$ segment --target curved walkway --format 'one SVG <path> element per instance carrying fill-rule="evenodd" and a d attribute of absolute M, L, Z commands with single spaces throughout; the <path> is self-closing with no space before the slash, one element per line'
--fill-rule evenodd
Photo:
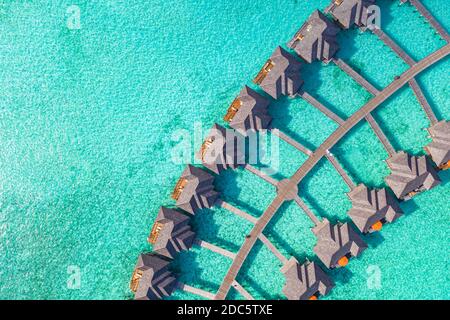
<path fill-rule="evenodd" d="M 450 53 L 450 44 L 446 45 L 414 65 L 401 75 L 399 79 L 395 80 L 387 87 L 340 125 L 338 129 L 311 155 L 282 188 L 278 190 L 278 194 L 274 200 L 259 219 L 245 240 L 241 248 L 237 254 L 215 297 L 216 301 L 225 299 L 243 264 L 260 235 L 274 215 L 284 202 L 286 194 L 288 194 L 290 189 L 297 187 L 300 182 L 310 171 L 342 137 L 370 113 L 390 97 L 418 74 L 445 57 Z"/>

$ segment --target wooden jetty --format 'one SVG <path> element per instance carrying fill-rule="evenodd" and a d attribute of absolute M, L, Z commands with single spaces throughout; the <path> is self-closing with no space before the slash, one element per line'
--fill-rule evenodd
<path fill-rule="evenodd" d="M 179 282 L 177 286 L 177 289 L 186 292 L 202 297 L 209 300 L 213 300 L 215 297 L 215 295 L 214 294 L 204 290 L 190 286 L 186 284 Z"/>
<path fill-rule="evenodd" d="M 232 285 L 245 299 L 250 300 L 256 300 L 250 295 L 251 294 L 247 291 L 235 280 L 236 281 L 233 281 Z"/>
<path fill-rule="evenodd" d="M 450 37 L 449 35 L 443 27 L 438 22 L 434 17 L 419 0 L 409 0 L 410 2 L 419 12 L 431 25 L 448 44 L 450 41 Z"/>
<path fill-rule="evenodd" d="M 307 148 L 295 140 L 284 133 L 278 129 L 274 128 L 276 129 L 272 129 L 271 131 L 273 134 L 289 144 L 301 152 L 309 156 L 310 155 L 312 154 L 312 151 Z"/>
<path fill-rule="evenodd" d="M 311 95 L 305 91 L 301 90 L 298 94 L 298 95 L 320 111 L 328 117 L 334 121 L 339 124 L 341 124 L 345 121 L 337 115 L 326 107 Z"/>
<path fill-rule="evenodd" d="M 376 29 L 371 30 L 403 60 L 410 66 L 413 66 L 416 62 L 398 45 L 385 33 L 380 29 Z M 437 118 L 428 102 L 425 97 L 417 82 L 414 78 L 409 81 L 409 84 L 418 100 L 422 108 L 426 114 L 429 119 L 430 123 L 433 124 L 437 123 Z"/>
<path fill-rule="evenodd" d="M 228 203 L 222 200 L 218 200 L 217 203 L 217 205 L 227 210 L 244 219 L 254 224 L 257 222 L 257 218 L 254 217 L 247 213 Z"/>
<path fill-rule="evenodd" d="M 277 186 L 278 181 L 275 179 L 264 173 L 253 166 L 249 164 L 245 164 L 244 168 L 262 179 L 266 181 L 274 186 Z"/>
<path fill-rule="evenodd" d="M 236 254 L 229 251 L 225 249 L 219 247 L 208 242 L 198 239 L 197 239 L 193 242 L 200 247 L 207 249 L 211 251 L 219 254 L 225 257 L 229 258 L 233 260 L 235 258 Z"/>
<path fill-rule="evenodd" d="M 379 90 L 374 86 L 370 83 L 343 60 L 338 58 L 333 58 L 332 61 L 334 63 L 342 70 L 347 74 L 359 84 L 372 94 L 375 95 L 379 93 Z"/>
<path fill-rule="evenodd" d="M 326 157 L 330 162 L 343 179 L 347 185 L 351 190 L 355 188 L 356 186 L 355 184 L 348 174 L 336 159 L 332 153 L 328 151 L 326 155 Z"/>

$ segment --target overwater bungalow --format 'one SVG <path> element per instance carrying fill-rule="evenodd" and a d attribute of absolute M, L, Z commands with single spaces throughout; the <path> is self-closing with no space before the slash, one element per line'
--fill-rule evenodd
<path fill-rule="evenodd" d="M 261 87 L 264 91 L 275 99 L 277 99 L 282 95 L 293 97 L 295 96 L 303 83 L 303 81 L 300 76 L 301 62 L 296 59 L 296 58 L 281 47 L 277 47 L 270 58 L 265 64 L 254 80 L 254 82 Z"/>
<path fill-rule="evenodd" d="M 443 120 L 430 127 L 428 131 L 433 141 L 425 147 L 426 152 L 428 153 L 433 161 L 440 170 L 445 170 L 450 168 L 450 122 Z"/>
<path fill-rule="evenodd" d="M 403 214 L 397 200 L 385 188 L 381 189 L 369 189 L 366 185 L 360 184 L 350 191 L 348 195 L 352 203 L 352 208 L 347 212 L 358 229 L 363 233 L 369 233 L 381 230 L 382 226 L 386 223 L 391 223 Z"/>
<path fill-rule="evenodd" d="M 232 129 L 226 129 L 218 124 L 214 124 L 209 134 L 202 145 L 200 150 L 197 154 L 196 157 L 201 160 L 204 166 L 217 174 L 229 168 L 234 169 L 245 163 L 244 153 L 245 151 L 245 144 L 244 137 Z"/>
<path fill-rule="evenodd" d="M 205 208 L 211 208 L 219 197 L 219 193 L 214 190 L 214 176 L 202 169 L 189 165 L 188 165 L 178 181 L 172 194 L 172 198 L 176 201 L 176 206 L 189 213 L 194 214 L 199 210 Z"/>
<path fill-rule="evenodd" d="M 269 100 L 247 86 L 245 86 L 238 96 L 233 102 L 229 108 L 224 118 L 225 121 L 229 123 L 230 126 L 241 134 L 247 136 L 250 131 L 256 131 L 268 129 L 272 119 L 268 113 Z"/>
<path fill-rule="evenodd" d="M 348 29 L 355 25 L 359 27 L 363 27 L 367 26 L 368 12 L 368 7 L 375 4 L 376 0 L 333 0 L 329 7 L 325 11 L 326 13 L 330 13 L 337 23 L 339 25 L 344 29 Z"/>
<path fill-rule="evenodd" d="M 141 254 L 138 259 L 130 284 L 130 289 L 134 292 L 136 300 L 160 300 L 171 295 L 176 287 L 177 281 L 168 268 L 169 262 L 158 256 L 153 254 Z"/>
<path fill-rule="evenodd" d="M 329 20 L 323 13 L 318 10 L 316 10 L 302 26 L 287 45 L 288 47 L 292 49 L 302 58 L 309 63 L 310 63 L 316 60 L 325 61 L 329 61 L 335 54 L 338 51 L 339 47 L 336 37 L 340 30 L 338 26 Z"/>
<path fill-rule="evenodd" d="M 386 161 L 392 173 L 384 179 L 387 185 L 391 188 L 399 200 L 409 200 L 415 195 L 423 191 L 428 190 L 438 185 L 440 181 L 436 171 L 431 162 L 426 156 L 413 156 L 402 151 L 395 154 Z"/>
<path fill-rule="evenodd" d="M 330 277 L 315 263 L 308 261 L 300 266 L 299 262 L 293 257 L 281 268 L 281 271 L 285 276 L 286 281 L 282 291 L 288 300 L 317 300 L 320 296 L 324 296 L 328 294 L 334 286 L 334 284 Z"/>
<path fill-rule="evenodd" d="M 166 257 L 172 259 L 181 251 L 190 249 L 193 244 L 195 234 L 191 229 L 189 223 L 190 217 L 176 210 L 164 207 L 161 207 L 151 231 L 148 242 L 153 245 L 153 252 Z"/>
<path fill-rule="evenodd" d="M 326 267 L 330 269 L 341 267 L 345 267 L 348 263 L 350 258 L 359 256 L 367 247 L 367 245 L 351 226 L 347 223 L 340 223 L 332 225 L 326 218 L 312 229 L 312 230 L 317 238 L 317 243 L 313 250 Z"/>

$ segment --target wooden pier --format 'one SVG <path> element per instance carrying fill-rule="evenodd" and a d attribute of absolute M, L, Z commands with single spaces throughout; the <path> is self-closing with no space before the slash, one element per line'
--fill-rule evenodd
<path fill-rule="evenodd" d="M 381 29 L 377 28 L 374 28 L 370 30 L 372 30 L 374 34 L 375 34 L 389 47 L 403 60 L 410 66 L 414 65 L 416 62 L 394 41 L 385 33 Z"/>
<path fill-rule="evenodd" d="M 280 262 L 284 264 L 288 262 L 288 260 L 271 242 L 265 235 L 261 233 L 259 236 L 259 238 L 266 246 L 280 261 Z"/>
<path fill-rule="evenodd" d="M 409 0 L 445 40 L 447 44 L 442 48 L 434 52 L 425 58 L 417 62 L 412 58 L 384 32 L 378 28 L 371 29 L 378 37 L 409 65 L 409 69 L 399 76 L 388 86 L 382 90 L 378 89 L 343 61 L 337 58 L 331 60 L 359 84 L 371 93 L 374 97 L 351 116 L 345 120 L 326 107 L 315 98 L 306 92 L 300 91 L 298 95 L 338 124 L 338 128 L 313 152 L 287 135 L 276 129 L 272 130 L 275 135 L 309 157 L 290 178 L 279 181 L 260 170 L 248 164 L 243 167 L 277 188 L 276 196 L 260 217 L 256 218 L 220 199 L 216 204 L 253 224 L 252 230 L 246 237 L 239 251 L 234 253 L 199 239 L 194 239 L 194 244 L 231 259 L 232 263 L 216 294 L 178 282 L 175 286 L 179 289 L 205 298 L 222 300 L 226 298 L 231 287 L 235 288 L 243 297 L 250 300 L 255 300 L 236 280 L 236 278 L 253 247 L 258 239 L 278 258 L 281 263 L 285 264 L 289 261 L 263 233 L 268 224 L 285 202 L 294 201 L 304 212 L 316 226 L 321 223 L 321 219 L 312 212 L 298 194 L 299 185 L 324 156 L 328 159 L 350 188 L 353 189 L 357 186 L 329 150 L 333 147 L 356 125 L 365 118 L 391 157 L 395 154 L 395 150 L 371 114 L 377 108 L 401 88 L 408 83 L 432 124 L 438 123 L 437 119 L 414 77 L 427 68 L 446 57 L 450 54 L 450 38 L 446 31 L 418 0 Z M 269 60 L 263 71 L 267 73 L 274 64 Z M 340 1 L 335 1 L 339 6 Z M 261 82 L 257 78 L 256 83 Z M 400 0 L 404 2 L 408 0 Z"/>
<path fill-rule="evenodd" d="M 324 114 L 328 117 L 334 121 L 339 124 L 341 124 L 345 121 L 337 115 L 326 107 L 316 99 L 308 93 L 304 91 L 301 91 L 297 94 L 301 97 L 306 101 L 315 107 Z"/>
<path fill-rule="evenodd" d="M 437 123 L 437 118 L 428 102 L 425 97 L 417 82 L 414 78 L 409 81 L 409 84 L 418 100 L 422 108 L 426 114 L 431 124 Z M 373 32 L 387 45 L 402 59 L 409 65 L 412 66 L 416 63 L 411 57 L 386 34 L 380 29 L 374 29 Z"/>
<path fill-rule="evenodd" d="M 216 253 L 233 260 L 235 258 L 236 254 L 229 251 L 225 249 L 219 247 L 208 242 L 198 239 L 197 239 L 193 242 L 197 245 L 201 247 L 209 250 Z"/>
<path fill-rule="evenodd" d="M 232 285 L 245 299 L 250 300 L 255 300 L 249 293 L 236 281 L 235 280 L 232 284 Z"/>
<path fill-rule="evenodd" d="M 289 144 L 301 152 L 309 156 L 310 155 L 312 154 L 312 151 L 307 148 L 295 140 L 284 133 L 278 129 L 275 128 L 270 131 L 276 136 Z"/>
<path fill-rule="evenodd" d="M 249 164 L 245 164 L 244 168 L 262 179 L 266 181 L 274 186 L 277 186 L 278 181 L 275 179 L 266 174 Z"/>
<path fill-rule="evenodd" d="M 381 142 L 386 150 L 388 152 L 389 156 L 393 156 L 396 152 L 394 148 L 384 133 L 381 129 L 376 121 L 371 114 L 366 115 L 366 119 L 378 138 Z"/>
<path fill-rule="evenodd" d="M 190 293 L 204 298 L 209 300 L 213 300 L 215 297 L 215 295 L 214 294 L 201 289 L 190 286 L 183 283 L 178 283 L 177 288 L 178 289 L 182 291 Z"/>
<path fill-rule="evenodd" d="M 227 210 L 244 219 L 248 221 L 253 224 L 254 224 L 257 222 L 257 218 L 254 217 L 247 213 L 228 203 L 222 200 L 218 200 L 216 204 L 220 207 L 221 207 Z"/>
<path fill-rule="evenodd" d="M 310 219 L 314 224 L 314 225 L 318 225 L 320 222 L 320 221 L 317 217 L 309 208 L 299 196 L 296 196 L 294 200 L 297 204 L 305 213 Z"/>
<path fill-rule="evenodd" d="M 438 22 L 434 17 L 423 5 L 420 1 L 416 0 L 409 0 L 410 2 L 419 12 L 431 25 L 448 44 L 450 41 L 450 37 L 448 33 L 446 31 Z"/>
<path fill-rule="evenodd" d="M 370 83 L 362 76 L 351 67 L 344 61 L 341 59 L 337 58 L 333 58 L 332 61 L 343 71 L 353 79 L 360 85 L 363 87 L 372 94 L 375 95 L 379 93 L 379 90 L 374 86 Z"/>
<path fill-rule="evenodd" d="M 406 71 L 396 80 L 383 90 L 376 96 L 357 111 L 341 125 L 337 128 L 335 132 L 328 138 L 314 152 L 301 166 L 289 180 L 290 182 L 278 192 L 276 197 L 266 209 L 245 240 L 228 271 L 215 297 L 216 300 L 224 300 L 227 296 L 230 289 L 246 259 L 260 235 L 284 202 L 285 194 L 289 194 L 290 189 L 297 186 L 304 178 L 336 143 L 350 130 L 369 114 L 405 85 L 409 81 L 421 72 L 438 62 L 450 54 L 450 45 L 447 45 L 431 54 L 417 63 Z"/>
<path fill-rule="evenodd" d="M 354 80 L 363 87 L 369 92 L 373 95 L 376 96 L 380 91 L 351 67 L 342 60 L 340 59 L 333 59 L 333 62 L 342 70 Z M 371 114 L 369 114 L 366 119 L 377 136 L 390 155 L 394 155 L 395 151 L 385 135 Z M 430 111 L 431 109 L 422 94 L 423 99 L 428 107 Z M 335 164 L 332 162 L 333 166 Z M 418 89 L 420 92 L 421 93 L 420 89 Z"/>
<path fill-rule="evenodd" d="M 216 204 L 234 213 L 238 216 L 244 219 L 253 224 L 257 223 L 258 219 L 233 206 L 221 200 L 219 200 Z M 283 264 L 287 263 L 288 259 L 284 257 L 281 253 L 271 242 L 265 235 L 261 233 L 259 236 L 259 238 L 266 246 Z"/>
<path fill-rule="evenodd" d="M 437 124 L 438 120 L 436 116 L 424 95 L 417 82 L 414 78 L 413 80 L 409 81 L 409 85 L 412 89 L 416 97 L 423 109 L 427 116 L 427 117 L 432 125 Z"/>
<path fill-rule="evenodd" d="M 326 155 L 327 158 L 337 171 L 343 179 L 349 188 L 352 190 L 356 187 L 355 183 L 353 181 L 344 169 L 336 159 L 332 153 L 328 151 Z"/>

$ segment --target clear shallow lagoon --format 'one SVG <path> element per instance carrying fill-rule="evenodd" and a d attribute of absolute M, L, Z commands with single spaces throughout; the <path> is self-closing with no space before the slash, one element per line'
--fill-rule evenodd
<path fill-rule="evenodd" d="M 194 122 L 201 122 L 205 130 L 221 118 L 243 84 L 248 84 L 277 45 L 285 43 L 315 8 L 324 8 L 330 1 L 239 1 L 201 2 L 189 0 L 175 1 L 80 1 L 82 30 L 69 30 L 66 26 L 66 10 L 73 2 L 53 0 L 44 5 L 39 1 L 3 1 L 0 7 L 0 50 L 2 54 L 0 114 L 0 298 L 126 299 L 131 297 L 128 284 L 138 253 L 152 249 L 145 242 L 159 206 L 173 203 L 169 195 L 184 166 L 169 161 L 172 148 L 171 132 L 178 129 L 194 130 Z M 345 270 L 334 272 L 338 284 L 328 299 L 450 298 L 448 205 L 449 175 L 442 173 L 444 184 L 403 205 L 407 214 L 395 224 L 387 226 L 380 235 L 369 238 L 371 248 Z M 419 154 L 428 140 L 425 130 L 428 123 L 411 90 L 405 87 L 374 114 L 396 146 Z M 408 67 L 373 35 L 351 31 L 340 35 L 345 46 L 338 55 L 357 68 L 381 89 Z M 381 187 L 388 171 L 383 161 L 387 155 L 366 123 L 358 126 L 332 150 L 357 182 Z M 415 58 L 419 60 L 444 44 L 413 7 L 384 0 L 383 28 Z M 365 103 L 370 96 L 336 67 L 316 64 L 304 68 L 309 91 L 345 118 Z M 311 148 L 317 147 L 337 126 L 302 100 L 286 100 L 271 105 L 275 125 Z M 329 164 L 324 161 L 301 183 L 301 195 L 320 216 L 344 219 L 350 204 L 345 194 L 347 187 Z M 314 237 L 309 230 L 311 224 L 296 205 L 286 204 L 266 229 L 267 236 L 286 254 L 293 254 L 300 259 L 313 256 Z M 226 200 L 257 217 L 274 198 L 274 188 L 246 171 L 224 173 L 216 183 Z M 238 279 L 256 298 L 281 298 L 282 277 L 278 260 L 261 244 L 254 249 Z M 174 267 L 184 282 L 212 291 L 217 289 L 230 264 L 229 260 L 204 250 L 196 248 L 179 256 Z M 235 252 L 252 226 L 216 207 L 198 214 L 193 223 L 200 237 Z M 446 59 L 420 75 L 419 79 L 434 109 L 441 118 L 450 118 L 450 102 L 448 90 L 450 60 Z M 283 166 L 279 169 L 282 176 L 289 176 L 306 158 L 297 151 L 281 142 Z M 423 0 L 425 4 L 449 30 L 450 22 L 444 0 Z M 375 265 L 382 273 L 382 288 L 369 291 L 367 284 L 368 268 Z M 81 270 L 81 287 L 76 291 L 67 289 L 68 266 L 78 266 Z M 195 298 L 178 291 L 173 298 Z M 414 28 L 415 32 L 405 32 L 406 26 Z"/>

